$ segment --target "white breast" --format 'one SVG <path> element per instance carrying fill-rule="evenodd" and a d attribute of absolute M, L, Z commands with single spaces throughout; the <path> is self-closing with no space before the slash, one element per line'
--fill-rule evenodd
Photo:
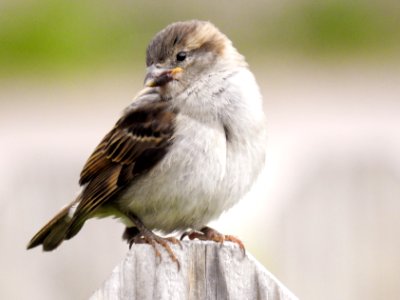
<path fill-rule="evenodd" d="M 190 228 L 200 228 L 237 202 L 249 189 L 263 166 L 265 138 L 264 122 L 261 104 L 261 97 L 254 79 L 252 75 L 246 68 L 234 75 L 221 78 L 224 89 L 216 91 L 212 87 L 204 88 L 194 93 L 199 100 L 191 99 L 185 102 L 177 118 L 176 131 L 174 142 L 166 156 L 146 175 L 141 178 L 121 197 L 123 207 L 127 207 L 140 218 L 147 227 L 168 232 Z M 242 100 L 249 95 L 253 96 L 250 105 Z M 229 141 L 227 142 L 224 129 L 225 124 L 229 130 Z M 244 90 L 240 89 L 241 84 L 244 80 L 249 81 Z M 201 103 L 205 98 L 209 103 Z M 206 80 L 203 85 L 208 85 Z"/>

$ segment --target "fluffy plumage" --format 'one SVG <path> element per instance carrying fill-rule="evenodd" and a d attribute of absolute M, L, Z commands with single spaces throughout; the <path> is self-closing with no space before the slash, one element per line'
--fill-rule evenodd
<path fill-rule="evenodd" d="M 52 250 L 65 239 L 69 239 L 77 233 L 87 219 L 94 217 L 117 216 L 129 227 L 135 226 L 134 215 L 150 230 L 156 229 L 168 233 L 179 230 L 200 229 L 236 203 L 250 188 L 264 165 L 265 128 L 261 97 L 257 84 L 244 59 L 236 50 L 228 38 L 209 22 L 197 21 L 173 23 L 157 34 L 147 48 L 146 63 L 149 69 L 145 84 L 156 87 L 144 89 L 124 112 L 122 117 L 100 143 L 89 158 L 81 173 L 80 182 L 82 189 L 78 197 L 47 224 L 32 239 L 27 248 L 43 244 L 43 250 Z"/>

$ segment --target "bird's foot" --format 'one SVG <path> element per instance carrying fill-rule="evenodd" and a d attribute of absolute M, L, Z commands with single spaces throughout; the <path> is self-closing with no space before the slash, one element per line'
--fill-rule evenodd
<path fill-rule="evenodd" d="M 226 235 L 222 234 L 216 230 L 206 226 L 207 227 L 203 227 L 200 231 L 190 231 L 183 233 L 180 239 L 181 240 L 183 240 L 186 236 L 191 240 L 198 238 L 197 239 L 205 241 L 213 241 L 222 244 L 226 241 L 229 241 L 234 243 L 238 245 L 245 255 L 245 249 L 244 245 L 241 240 L 231 235 Z"/>
<path fill-rule="evenodd" d="M 181 242 L 177 239 L 173 237 L 161 237 L 149 230 L 148 232 L 142 232 L 129 240 L 129 248 L 131 248 L 133 244 L 150 244 L 153 248 L 155 252 L 157 258 L 161 261 L 162 258 L 159 249 L 157 248 L 157 244 L 162 246 L 168 253 L 172 261 L 176 263 L 178 267 L 178 271 L 180 268 L 180 264 L 174 252 L 168 243 L 177 244 L 182 248 Z"/>
<path fill-rule="evenodd" d="M 156 244 L 163 246 L 162 247 L 166 250 L 170 257 L 172 261 L 176 263 L 179 271 L 180 269 L 180 263 L 176 256 L 174 252 L 171 248 L 169 244 L 170 243 L 179 245 L 182 250 L 182 246 L 181 241 L 173 237 L 162 237 L 154 233 L 150 230 L 145 227 L 142 222 L 135 217 L 135 226 L 136 224 L 135 230 L 131 227 L 126 229 L 124 233 L 123 238 L 127 240 L 129 244 L 130 250 L 133 244 L 150 244 L 153 248 L 157 257 L 161 262 L 162 258 L 161 254 Z"/>

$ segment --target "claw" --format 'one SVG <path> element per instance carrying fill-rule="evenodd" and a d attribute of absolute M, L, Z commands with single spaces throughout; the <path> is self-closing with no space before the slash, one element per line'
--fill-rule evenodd
<path fill-rule="evenodd" d="M 175 245 L 179 245 L 180 249 L 183 250 L 183 247 L 181 241 L 174 237 L 168 237 L 164 238 L 167 240 L 171 243 Z"/>
<path fill-rule="evenodd" d="M 189 232 L 187 231 L 186 231 L 181 235 L 180 240 L 181 241 L 187 236 L 189 236 Z"/>
<path fill-rule="evenodd" d="M 245 248 L 243 242 L 239 239 L 231 235 L 226 235 L 222 234 L 215 230 L 211 228 L 206 226 L 207 227 L 203 227 L 200 231 L 190 231 L 184 232 L 181 236 L 180 240 L 183 240 L 186 236 L 191 240 L 198 238 L 197 239 L 205 241 L 212 241 L 220 243 L 221 245 L 226 241 L 232 242 L 238 245 L 239 247 L 242 251 L 245 256 Z"/>
<path fill-rule="evenodd" d="M 150 230 L 145 227 L 144 225 L 136 216 L 130 215 L 131 220 L 134 222 L 138 230 L 137 234 L 133 236 L 130 236 L 129 243 L 130 250 L 133 244 L 141 244 L 146 243 L 151 245 L 155 252 L 156 257 L 159 258 L 160 263 L 162 259 L 161 254 L 157 247 L 157 244 L 161 245 L 168 253 L 172 261 L 176 263 L 179 271 L 180 269 L 180 263 L 170 246 L 169 243 L 178 244 L 183 249 L 181 242 L 175 238 L 171 237 L 164 238 L 157 235 Z"/>

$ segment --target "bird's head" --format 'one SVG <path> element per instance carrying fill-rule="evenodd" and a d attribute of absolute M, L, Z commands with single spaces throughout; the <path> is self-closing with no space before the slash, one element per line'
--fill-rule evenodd
<path fill-rule="evenodd" d="M 231 41 L 212 24 L 205 21 L 191 20 L 193 21 L 178 22 L 171 24 L 161 31 L 157 33 L 148 46 L 146 53 L 147 74 L 145 80 L 145 85 L 149 87 L 159 87 L 172 96 L 178 94 L 212 72 L 217 72 L 229 67 L 233 64 L 245 64 L 243 57 L 240 55 L 232 45 Z"/>

